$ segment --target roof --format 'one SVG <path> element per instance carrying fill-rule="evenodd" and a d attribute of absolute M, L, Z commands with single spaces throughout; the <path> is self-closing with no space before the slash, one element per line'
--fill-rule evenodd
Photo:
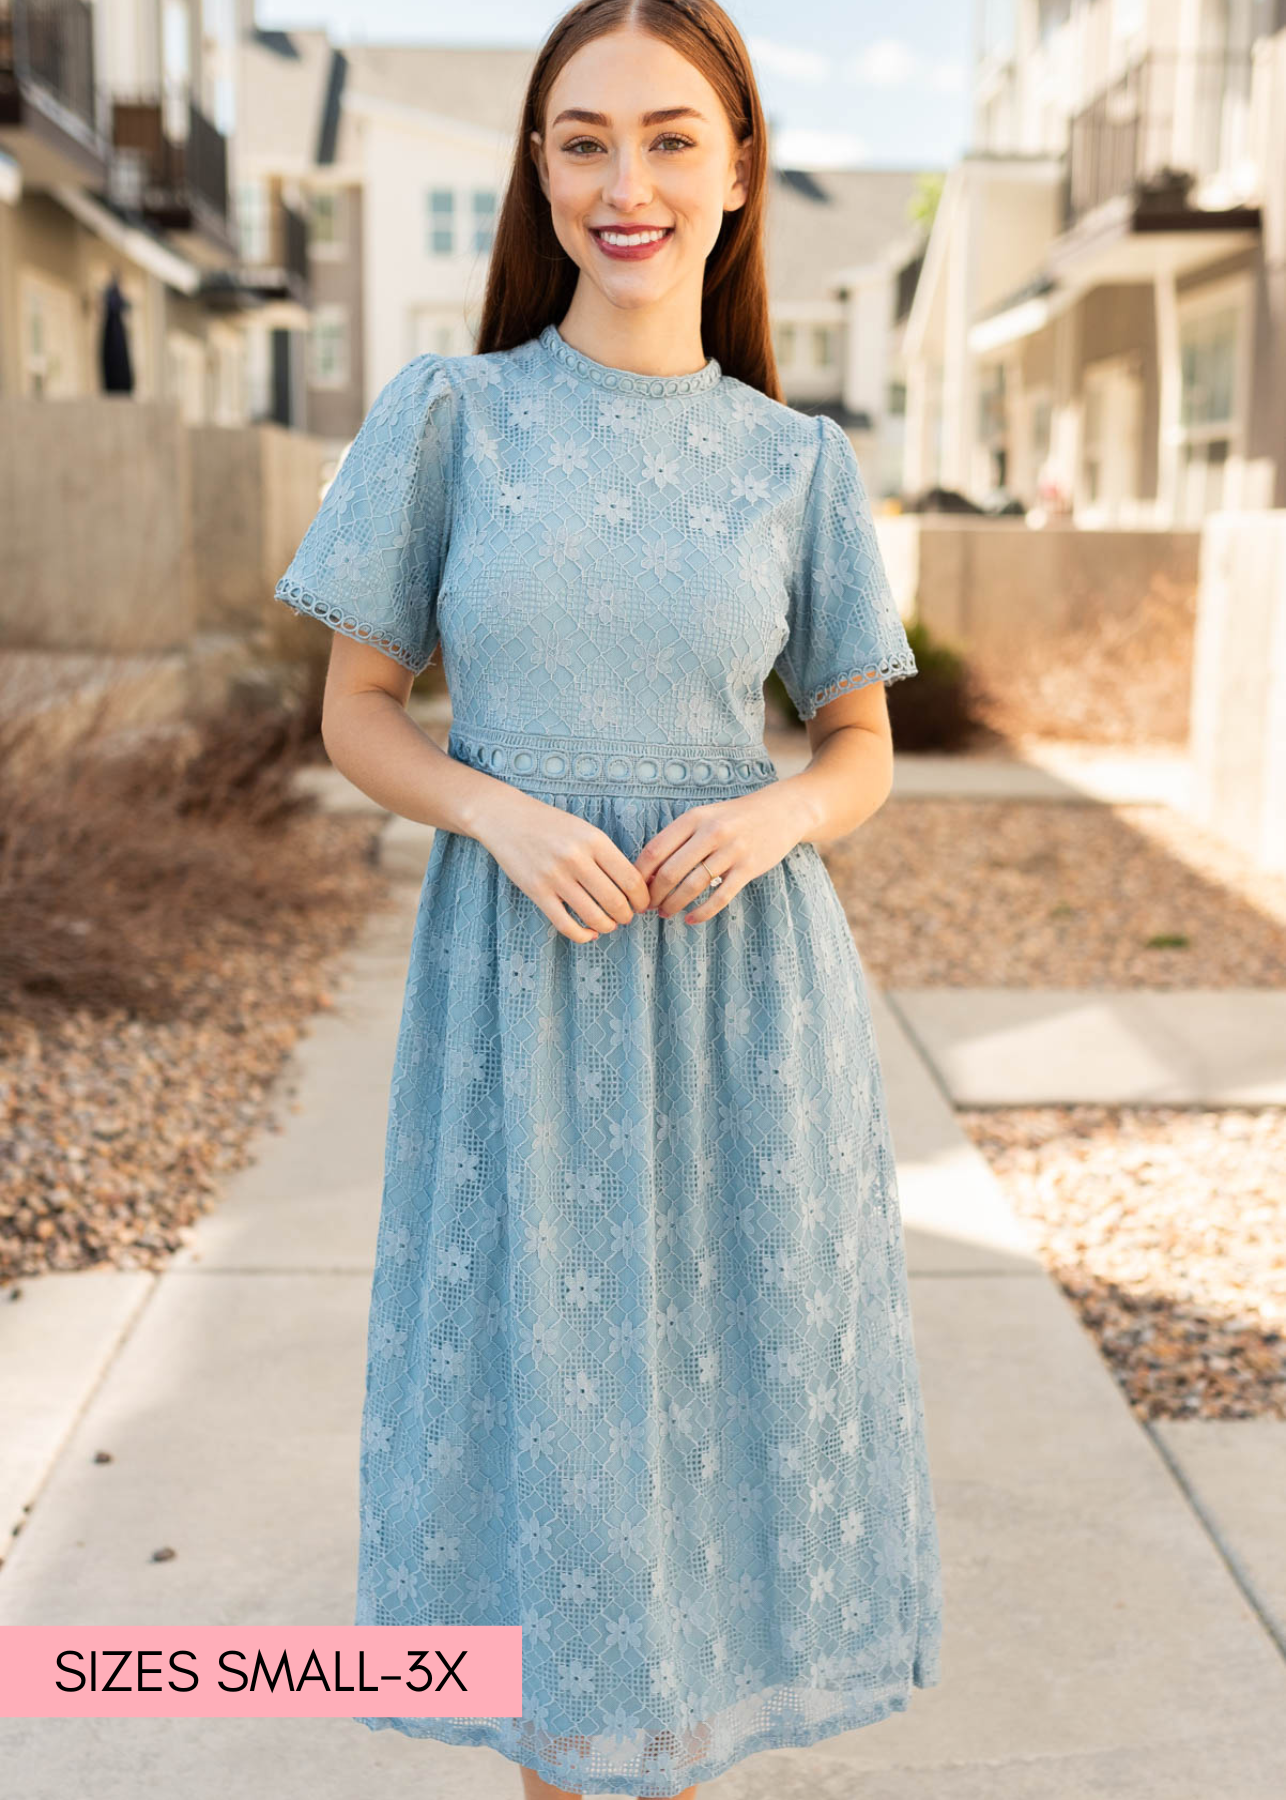
<path fill-rule="evenodd" d="M 829 294 L 839 271 L 876 260 L 892 244 L 906 238 L 910 227 L 907 208 L 923 173 L 917 169 L 854 168 L 813 170 L 777 169 L 772 172 L 767 209 L 767 251 L 769 290 L 773 301 L 815 299 Z"/>
<path fill-rule="evenodd" d="M 275 160 L 296 167 L 314 160 L 333 59 L 332 46 L 325 29 L 270 31 L 255 28 L 245 33 L 240 46 L 237 76 L 239 87 L 234 146 L 237 155 L 270 163 Z"/>
<path fill-rule="evenodd" d="M 464 121 L 508 135 L 516 131 L 526 84 L 537 55 L 535 48 L 471 47 L 432 44 L 376 45 L 360 43 L 343 46 L 348 63 L 347 84 L 351 90 Z"/>

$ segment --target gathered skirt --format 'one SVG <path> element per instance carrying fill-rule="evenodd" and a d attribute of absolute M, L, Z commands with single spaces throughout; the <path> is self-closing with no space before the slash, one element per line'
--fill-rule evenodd
<path fill-rule="evenodd" d="M 361 1455 L 357 1624 L 521 1625 L 524 1705 L 520 1718 L 362 1718 L 370 1728 L 490 1747 L 568 1789 L 671 1796 L 760 1749 L 807 1744 L 904 1710 L 911 1689 L 939 1681 L 940 1569 L 892 1148 L 864 971 L 830 875 L 815 845 L 802 842 L 702 924 L 646 913 L 585 945 L 566 939 L 475 838 L 436 831 L 418 905 L 393 1073 L 370 1310 Z M 688 783 L 526 778 L 529 791 L 598 825 L 629 858 L 688 804 L 752 790 L 774 776 L 766 756 L 741 754 L 697 794 Z M 485 767 L 486 740 L 455 733 L 451 753 Z"/>

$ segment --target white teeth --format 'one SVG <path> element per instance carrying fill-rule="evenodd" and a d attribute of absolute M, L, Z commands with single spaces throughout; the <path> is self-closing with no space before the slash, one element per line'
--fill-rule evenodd
<path fill-rule="evenodd" d="M 600 230 L 597 235 L 604 241 L 611 244 L 627 246 L 637 244 L 655 242 L 667 235 L 667 230 L 663 229 L 649 232 L 618 233 Z"/>

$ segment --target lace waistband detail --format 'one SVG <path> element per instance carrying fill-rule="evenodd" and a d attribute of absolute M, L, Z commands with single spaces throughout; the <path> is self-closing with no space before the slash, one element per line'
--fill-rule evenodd
<path fill-rule="evenodd" d="M 746 791 L 778 778 L 776 768 L 763 745 L 654 745 L 496 730 L 479 731 L 452 725 L 446 749 L 453 757 L 519 786 L 542 791 L 597 791 L 638 794 L 659 792 L 686 797 L 714 791 Z"/>

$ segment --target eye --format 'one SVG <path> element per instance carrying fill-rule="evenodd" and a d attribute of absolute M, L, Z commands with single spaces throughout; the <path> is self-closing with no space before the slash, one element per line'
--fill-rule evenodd
<path fill-rule="evenodd" d="M 693 141 L 677 133 L 665 133 L 656 143 L 661 144 L 676 144 L 680 149 L 692 147 Z M 570 141 L 562 147 L 566 153 L 576 153 L 583 145 L 592 150 L 600 147 L 595 140 L 586 137 Z"/>

